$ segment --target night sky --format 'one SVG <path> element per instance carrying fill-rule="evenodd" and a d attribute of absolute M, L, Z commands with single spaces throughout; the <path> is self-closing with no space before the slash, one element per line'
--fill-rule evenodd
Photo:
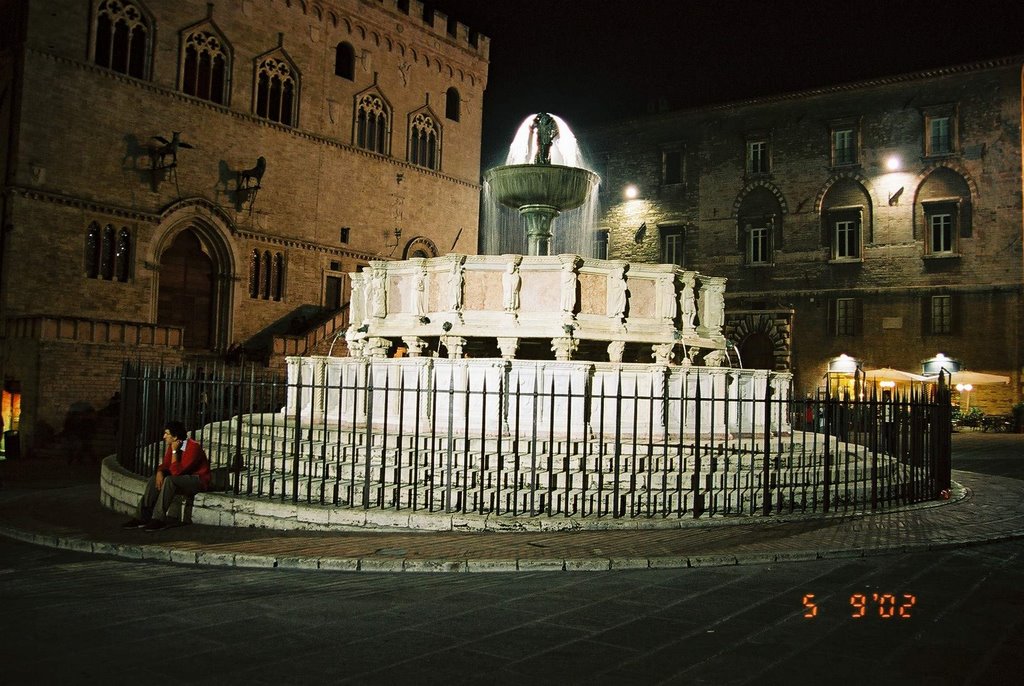
<path fill-rule="evenodd" d="M 565 119 L 574 129 L 647 112 L 650 103 L 663 96 L 673 109 L 722 102 L 1024 53 L 1024 4 L 1017 0 L 857 0 L 853 2 L 769 0 L 434 0 L 433 6 L 491 38 L 489 82 L 484 102 L 483 164 L 486 169 L 502 160 L 517 125 L 530 113 L 549 110 Z"/>

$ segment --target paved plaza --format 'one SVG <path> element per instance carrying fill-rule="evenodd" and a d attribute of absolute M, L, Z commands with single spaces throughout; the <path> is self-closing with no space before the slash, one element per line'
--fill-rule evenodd
<path fill-rule="evenodd" d="M 187 526 L 156 534 L 120 530 L 121 517 L 100 509 L 96 484 L 87 480 L 99 465 L 72 465 L 57 479 L 28 463 L 0 465 L 0 526 L 9 537 L 0 539 L 0 649 L 7 683 L 297 683 L 396 683 L 735 683 L 1014 683 L 1024 660 L 1024 436 L 973 434 L 954 436 L 954 478 L 964 489 L 949 502 L 893 513 L 649 532 L 569 532 L 534 534 L 289 533 Z M 166 660 L 166 640 L 193 644 L 195 660 Z M 492 569 L 495 573 L 411 573 L 424 570 Z"/>

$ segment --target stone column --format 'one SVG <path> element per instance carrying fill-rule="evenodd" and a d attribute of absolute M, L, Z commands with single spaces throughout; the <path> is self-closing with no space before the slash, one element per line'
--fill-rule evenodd
<path fill-rule="evenodd" d="M 367 357 L 378 358 L 386 358 L 390 350 L 391 342 L 389 339 L 378 337 L 370 337 L 365 340 L 363 348 L 363 355 Z"/>
<path fill-rule="evenodd" d="M 657 364 L 667 365 L 671 363 L 674 355 L 675 343 L 665 343 L 661 344 L 655 344 L 651 347 L 653 351 L 652 356 Z"/>
<path fill-rule="evenodd" d="M 497 337 L 497 344 L 503 358 L 509 360 L 514 359 L 518 348 L 519 339 L 515 337 Z"/>
<path fill-rule="evenodd" d="M 421 357 L 427 344 L 422 338 L 415 336 L 406 336 L 402 338 L 407 348 L 409 357 Z"/>
<path fill-rule="evenodd" d="M 551 349 L 555 354 L 555 359 L 559 361 L 569 361 L 578 348 L 579 342 L 577 339 L 566 337 L 552 339 Z"/>
<path fill-rule="evenodd" d="M 464 351 L 464 347 L 466 343 L 466 339 L 458 336 L 447 336 L 441 336 L 441 342 L 447 350 L 449 359 L 459 359 L 463 357 Z"/>

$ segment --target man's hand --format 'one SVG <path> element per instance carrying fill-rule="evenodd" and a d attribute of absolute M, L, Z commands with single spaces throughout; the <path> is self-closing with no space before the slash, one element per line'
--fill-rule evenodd
<path fill-rule="evenodd" d="M 157 490 L 161 489 L 165 477 L 162 471 L 157 471 L 155 478 L 155 485 Z"/>
<path fill-rule="evenodd" d="M 176 462 L 180 461 L 181 457 L 181 441 L 178 439 L 174 439 L 171 444 L 172 454 L 172 462 Z"/>

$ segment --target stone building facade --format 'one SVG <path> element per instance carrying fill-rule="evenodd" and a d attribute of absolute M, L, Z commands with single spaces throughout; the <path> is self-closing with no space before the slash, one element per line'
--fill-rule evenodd
<path fill-rule="evenodd" d="M 659 113 L 592 130 L 581 136 L 594 152 L 602 182 L 603 219 L 598 238 L 609 258 L 667 262 L 728 278 L 726 333 L 747 366 L 794 370 L 797 393 L 813 393 L 826 385 L 829 362 L 843 353 L 858 359 L 863 369 L 890 367 L 921 373 L 922 361 L 939 353 L 958 359 L 966 369 L 1010 376 L 1010 384 L 976 387 L 972 402 L 991 412 L 1006 412 L 1021 399 L 1022 347 L 1022 59 L 1010 58 L 685 111 Z"/>
<path fill-rule="evenodd" d="M 0 0 L 0 167 L 4 171 L 0 208 L 0 372 L 4 376 L 5 425 L 19 424 L 22 447 L 60 431 L 70 409 L 102 410 L 116 389 L 119 366 L 125 358 L 172 362 L 242 349 L 272 364 L 283 364 L 283 355 L 326 350 L 336 331 L 345 329 L 350 288 L 346 275 L 375 260 L 476 251 L 482 104 L 488 71 L 489 39 L 412 0 Z"/>

